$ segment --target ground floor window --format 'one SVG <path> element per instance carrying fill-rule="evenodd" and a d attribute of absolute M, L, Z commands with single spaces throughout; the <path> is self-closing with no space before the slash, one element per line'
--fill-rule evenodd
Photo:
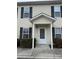
<path fill-rule="evenodd" d="M 20 38 L 24 39 L 28 38 L 32 38 L 32 28 L 25 28 L 21 27 L 20 30 Z"/>
<path fill-rule="evenodd" d="M 22 34 L 22 38 L 29 38 L 29 28 L 23 28 Z"/>
<path fill-rule="evenodd" d="M 55 38 L 61 38 L 62 36 L 62 28 L 55 28 Z"/>

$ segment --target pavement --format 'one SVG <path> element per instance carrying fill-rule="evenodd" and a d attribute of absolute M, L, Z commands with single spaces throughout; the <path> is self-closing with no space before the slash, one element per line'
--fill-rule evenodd
<path fill-rule="evenodd" d="M 52 50 L 49 48 L 48 47 L 44 48 L 46 47 L 42 48 L 44 47 L 39 48 L 41 47 L 37 48 L 39 47 L 33 49 L 21 48 L 17 48 L 17 59 L 62 59 L 62 49 L 59 49 L 55 48 Z"/>

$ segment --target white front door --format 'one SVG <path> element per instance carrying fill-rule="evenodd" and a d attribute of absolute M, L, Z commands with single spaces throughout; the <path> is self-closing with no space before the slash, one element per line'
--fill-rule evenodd
<path fill-rule="evenodd" d="M 45 28 L 40 28 L 39 31 L 39 44 L 46 44 L 46 40 L 45 33 L 45 31 L 46 33 Z"/>

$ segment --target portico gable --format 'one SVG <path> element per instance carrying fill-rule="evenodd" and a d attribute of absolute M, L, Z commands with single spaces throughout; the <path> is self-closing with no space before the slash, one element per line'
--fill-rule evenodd
<path fill-rule="evenodd" d="M 56 19 L 51 17 L 51 16 L 48 15 L 44 13 L 41 13 L 35 16 L 30 20 L 32 23 L 39 24 L 48 24 L 53 23 Z"/>

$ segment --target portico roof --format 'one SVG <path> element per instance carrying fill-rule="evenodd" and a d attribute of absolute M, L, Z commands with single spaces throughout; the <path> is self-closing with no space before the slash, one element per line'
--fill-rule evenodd
<path fill-rule="evenodd" d="M 42 16 L 48 18 L 50 22 L 51 20 L 53 22 L 57 19 L 55 18 L 54 18 L 44 13 L 41 13 L 35 16 L 31 19 L 30 18 L 31 22 L 32 22 L 38 18 L 40 18 Z"/>

